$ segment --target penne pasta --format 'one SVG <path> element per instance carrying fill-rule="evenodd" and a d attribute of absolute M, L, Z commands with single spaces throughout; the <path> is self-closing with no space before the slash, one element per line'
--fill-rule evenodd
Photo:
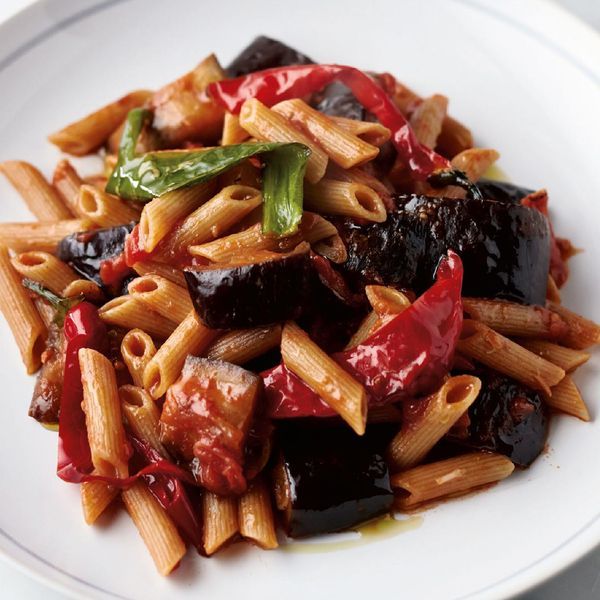
<path fill-rule="evenodd" d="M 16 271 L 25 278 L 38 282 L 59 296 L 65 296 L 65 291 L 71 284 L 79 279 L 79 275 L 74 272 L 69 266 L 53 255 L 49 253 L 37 251 L 31 251 L 17 255 L 11 259 L 11 263 Z"/>
<path fill-rule="evenodd" d="M 167 264 L 149 260 L 148 261 L 144 260 L 135 263 L 132 268 L 139 276 L 150 275 L 157 275 L 181 287 L 186 288 L 186 282 L 183 271 Z"/>
<path fill-rule="evenodd" d="M 590 415 L 587 407 L 576 385 L 570 376 L 566 375 L 552 390 L 552 395 L 545 398 L 546 404 L 556 410 L 576 417 L 584 421 L 590 421 Z"/>
<path fill-rule="evenodd" d="M 99 310 L 99 316 L 106 323 L 126 329 L 132 329 L 139 328 L 160 340 L 166 339 L 172 334 L 176 327 L 177 323 L 148 308 L 143 302 L 130 295 L 126 295 L 115 298 L 102 306 Z"/>
<path fill-rule="evenodd" d="M 264 480 L 257 479 L 250 483 L 247 491 L 240 496 L 238 503 L 238 513 L 239 531 L 243 538 L 254 543 L 263 549 L 273 549 L 278 547 L 274 518 L 270 494 Z"/>
<path fill-rule="evenodd" d="M 335 123 L 340 128 L 369 144 L 374 146 L 379 147 L 386 143 L 391 137 L 391 131 L 376 121 L 364 121 L 336 116 L 329 115 L 329 119 Z"/>
<path fill-rule="evenodd" d="M 112 227 L 128 223 L 139 220 L 140 216 L 139 210 L 131 204 L 100 190 L 92 185 L 85 184 L 80 187 L 78 200 L 79 214 L 81 214 L 90 221 L 100 227 Z"/>
<path fill-rule="evenodd" d="M 330 159 L 344 169 L 352 168 L 374 159 L 379 153 L 378 147 L 370 144 L 347 130 L 339 126 L 327 116 L 311 107 L 300 99 L 293 99 L 280 102 L 271 109 L 281 115 L 300 129 L 306 132 L 326 152 Z"/>
<path fill-rule="evenodd" d="M 88 482 L 83 482 L 80 487 L 81 504 L 85 522 L 89 525 L 94 524 L 99 517 L 119 494 L 118 489 L 101 481 L 90 481 Z M 92 474 L 99 474 L 96 471 Z"/>
<path fill-rule="evenodd" d="M 197 355 L 204 351 L 218 333 L 218 331 L 209 329 L 200 322 L 193 308 L 185 319 L 180 323 L 171 335 L 158 350 L 154 357 L 149 361 L 144 371 L 143 378 L 144 388 L 156 399 L 161 397 L 166 391 L 179 377 L 183 366 L 188 355 Z"/>
<path fill-rule="evenodd" d="M 345 346 L 346 350 L 353 348 L 364 342 L 376 330 L 380 324 L 380 319 L 378 314 L 373 309 L 363 320 L 356 331 Z"/>
<path fill-rule="evenodd" d="M 206 355 L 209 359 L 226 361 L 238 365 L 242 365 L 274 348 L 278 347 L 280 343 L 282 330 L 280 324 L 262 327 L 230 331 L 217 339 L 206 349 Z"/>
<path fill-rule="evenodd" d="M 410 124 L 416 137 L 420 143 L 430 148 L 434 148 L 438 138 L 442 130 L 443 122 L 446 116 L 448 104 L 448 99 L 442 95 L 437 94 L 423 100 L 413 111 L 410 118 Z"/>
<path fill-rule="evenodd" d="M 481 381 L 476 377 L 468 375 L 461 375 L 448 379 L 437 392 L 425 399 L 418 401 L 419 406 L 415 408 L 415 417 L 403 420 L 402 427 L 390 443 L 388 454 L 391 467 L 397 471 L 410 468 L 421 462 L 437 442 L 448 432 L 461 416 L 465 414 L 478 395 L 481 388 Z"/>
<path fill-rule="evenodd" d="M 186 552 L 186 547 L 178 532 L 174 523 L 149 490 L 143 481 L 138 480 L 128 489 L 122 492 L 121 496 L 126 509 L 137 528 L 146 545 L 159 573 L 164 576 L 168 575 L 179 563 Z"/>
<path fill-rule="evenodd" d="M 559 304 L 553 303 L 549 303 L 547 308 L 556 313 L 566 322 L 569 329 L 566 335 L 561 338 L 560 343 L 571 348 L 582 350 L 590 347 L 596 344 L 600 343 L 600 326 L 594 322 L 581 316 Z"/>
<path fill-rule="evenodd" d="M 83 347 L 79 352 L 79 363 L 81 371 L 81 380 L 83 388 L 83 398 L 82 407 L 85 413 L 88 437 L 93 465 L 99 475 L 107 477 L 128 477 L 128 470 L 129 450 L 122 422 L 121 407 L 117 386 L 114 367 L 109 360 L 97 351 Z"/>
<path fill-rule="evenodd" d="M 565 371 L 561 368 L 535 354 L 496 332 L 481 322 L 465 319 L 461 336 L 457 346 L 459 352 L 478 361 L 495 370 L 519 381 L 530 387 L 541 391 L 548 395 L 552 394 L 550 388 L 558 384 L 565 375 Z"/>
<path fill-rule="evenodd" d="M 152 252 L 163 238 L 171 232 L 179 222 L 202 205 L 214 194 L 216 181 L 211 181 L 191 187 L 183 188 L 170 192 L 151 201 L 144 206 L 140 219 L 139 228 L 140 238 L 143 242 L 146 252 Z"/>
<path fill-rule="evenodd" d="M 447 115 L 443 122 L 442 129 L 437 140 L 437 148 L 444 156 L 452 158 L 461 152 L 473 146 L 473 136 L 470 130 L 461 123 L 453 118 Z"/>
<path fill-rule="evenodd" d="M 40 221 L 59 221 L 72 218 L 72 214 L 53 187 L 49 184 L 39 170 L 32 165 L 22 161 L 5 161 L 0 164 L 0 172 L 4 174 L 20 195 L 33 215 Z"/>
<path fill-rule="evenodd" d="M 103 299 L 104 295 L 101 288 L 95 282 L 85 279 L 76 279 L 71 282 L 63 289 L 62 296 L 69 298 L 74 298 L 79 296 L 83 296 L 87 299 L 94 301 L 99 301 Z"/>
<path fill-rule="evenodd" d="M 367 401 L 366 392 L 363 386 L 314 343 L 305 332 L 292 322 L 288 322 L 283 328 L 281 346 L 282 357 L 286 367 L 313 389 L 332 408 L 348 423 L 357 434 L 362 435 L 365 430 L 367 411 Z"/>
<path fill-rule="evenodd" d="M 311 152 L 307 162 L 306 171 L 306 179 L 313 184 L 322 179 L 326 171 L 328 160 L 328 155 L 305 134 L 294 126 L 290 121 L 276 112 L 268 108 L 255 98 L 246 100 L 241 109 L 239 117 L 240 125 L 251 135 L 260 140 L 279 142 L 299 142 L 310 148 Z"/>
<path fill-rule="evenodd" d="M 45 347 L 45 342 L 47 333 L 46 328 L 28 293 L 21 283 L 21 278 L 15 271 L 12 265 L 6 248 L 0 245 L 0 308 L 10 328 L 28 374 L 36 372 L 41 365 L 41 357 Z"/>
<path fill-rule="evenodd" d="M 360 218 L 376 222 L 382 222 L 386 220 L 387 216 L 385 205 L 377 192 L 366 185 L 362 184 L 325 179 L 314 185 L 305 183 L 305 205 L 309 209 L 320 213 Z"/>
<path fill-rule="evenodd" d="M 119 388 L 119 395 L 123 414 L 131 432 L 139 439 L 147 443 L 164 457 L 168 458 L 169 456 L 160 439 L 159 434 L 159 427 L 160 411 L 158 407 L 147 391 L 136 385 L 124 385 Z"/>
<path fill-rule="evenodd" d="M 464 172 L 471 182 L 475 182 L 482 178 L 488 170 L 500 157 L 499 153 L 495 149 L 479 148 L 469 148 L 454 156 L 451 163 L 454 168 Z"/>
<path fill-rule="evenodd" d="M 68 160 L 60 160 L 54 170 L 52 182 L 54 188 L 64 203 L 69 209 L 72 214 L 82 218 L 78 202 L 79 191 L 84 182 Z"/>
<path fill-rule="evenodd" d="M 63 238 L 74 233 L 86 231 L 92 228 L 92 224 L 86 219 L 70 219 L 54 222 L 46 222 L 0 223 L 0 242 L 16 252 L 24 252 L 32 250 L 36 250 L 55 253 L 59 243 Z"/>
<path fill-rule="evenodd" d="M 546 297 L 548 301 L 553 303 L 560 304 L 561 303 L 560 292 L 559 288 L 556 283 L 555 279 L 550 275 L 548 275 L 547 293 Z"/>
<path fill-rule="evenodd" d="M 467 492 L 484 485 L 494 483 L 506 478 L 514 471 L 514 465 L 508 458 L 500 454 L 486 453 L 470 453 L 464 455 L 416 467 L 392 476 L 390 482 L 399 495 L 397 501 L 399 507 L 404 509 L 433 500 Z"/>
<path fill-rule="evenodd" d="M 151 310 L 176 323 L 183 321 L 193 308 L 192 302 L 187 289 L 179 286 L 168 280 L 157 275 L 145 275 L 130 282 L 128 286 L 128 292 L 134 298 L 139 300 Z"/>
<path fill-rule="evenodd" d="M 276 241 L 272 238 L 262 235 L 262 225 L 259 222 L 248 229 L 202 244 L 189 246 L 188 250 L 191 255 L 204 257 L 214 262 L 227 262 L 244 251 L 254 250 L 275 250 L 277 245 Z"/>
<path fill-rule="evenodd" d="M 128 369 L 135 386 L 143 386 L 143 373 L 145 368 L 148 363 L 156 353 L 156 348 L 151 337 L 141 329 L 137 328 L 131 330 L 126 333 L 122 340 L 120 348 L 123 360 Z"/>
<path fill-rule="evenodd" d="M 494 300 L 471 298 L 463 298 L 463 305 L 465 313 L 471 318 L 482 322 L 499 333 L 508 336 L 554 340 L 561 339 L 568 331 L 568 327 L 564 320 L 557 314 L 540 306 L 518 304 L 502 300 Z"/>
<path fill-rule="evenodd" d="M 234 537 L 239 532 L 238 519 L 238 501 L 236 497 L 228 496 L 219 496 L 207 491 L 202 495 L 203 539 L 204 551 L 209 556 L 215 553 Z"/>
<path fill-rule="evenodd" d="M 224 117 L 221 141 L 221 146 L 243 143 L 249 136 L 248 132 L 240 125 L 239 117 L 228 112 L 226 112 Z"/>
<path fill-rule="evenodd" d="M 402 411 L 393 404 L 386 404 L 388 405 L 376 406 L 369 409 L 367 420 L 368 424 L 389 423 L 402 423 Z"/>
<path fill-rule="evenodd" d="M 102 145 L 125 118 L 131 109 L 141 106 L 149 99 L 151 92 L 143 90 L 137 90 L 126 95 L 62 129 L 48 137 L 49 141 L 55 145 L 62 151 L 72 155 L 81 156 L 91 153 Z"/>
<path fill-rule="evenodd" d="M 367 298 L 372 308 L 379 317 L 399 314 L 411 305 L 409 298 L 402 292 L 392 287 L 377 285 L 366 285 L 365 290 Z"/>
<path fill-rule="evenodd" d="M 589 360 L 590 354 L 582 351 L 564 347 L 547 341 L 540 340 L 518 339 L 517 342 L 522 346 L 552 363 L 564 369 L 567 373 L 571 372 Z"/>

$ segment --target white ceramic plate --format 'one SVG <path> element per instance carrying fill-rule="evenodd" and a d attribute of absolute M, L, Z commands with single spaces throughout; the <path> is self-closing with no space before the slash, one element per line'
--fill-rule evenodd
<path fill-rule="evenodd" d="M 480 0 L 325 3 L 321 0 L 286 3 L 268 0 L 203 2 L 180 0 L 166 2 L 45 0 L 0 26 L 0 159 L 17 158 L 34 161 L 48 173 L 59 155 L 45 140 L 45 135 L 132 88 L 159 86 L 187 70 L 212 50 L 226 63 L 257 34 L 264 33 L 280 39 L 324 62 L 338 62 L 394 73 L 424 94 L 442 92 L 450 96 L 452 113 L 472 127 L 480 144 L 501 150 L 501 165 L 517 183 L 549 189 L 557 230 L 587 250 L 572 262 L 573 275 L 563 299 L 568 305 L 600 320 L 597 262 L 600 255 L 598 228 L 600 188 L 600 44 L 596 35 L 552 5 L 542 1 L 493 3 Z M 4 353 L 0 373 L 4 390 L 0 455 L 0 553 L 50 585 L 82 598 L 269 598 L 376 597 L 390 594 L 411 599 L 502 598 L 524 590 L 568 565 L 600 541 L 600 475 L 596 464 L 600 449 L 600 424 L 565 418 L 553 422 L 549 452 L 532 467 L 491 490 L 426 512 L 421 526 L 389 538 L 329 553 L 263 552 L 241 545 L 210 561 L 188 556 L 175 576 L 163 580 L 157 574 L 132 524 L 123 512 L 93 529 L 83 525 L 77 488 L 63 483 L 54 476 L 56 438 L 25 415 L 33 381 L 26 377 L 5 323 L 0 322 Z M 0 181 L 0 220 L 28 219 L 28 215 L 8 185 Z M 598 405 L 596 360 L 577 378 L 595 416 Z"/>

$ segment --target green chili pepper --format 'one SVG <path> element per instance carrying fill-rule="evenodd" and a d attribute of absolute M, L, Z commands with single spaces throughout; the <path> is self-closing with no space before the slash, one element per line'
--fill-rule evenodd
<path fill-rule="evenodd" d="M 67 312 L 72 308 L 84 300 L 84 296 L 82 295 L 72 298 L 64 298 L 55 294 L 50 290 L 39 283 L 35 281 L 26 278 L 22 280 L 22 285 L 26 288 L 32 291 L 49 302 L 56 312 L 55 311 L 54 323 L 60 326 L 62 326 Z"/>
<path fill-rule="evenodd" d="M 143 128 L 152 118 L 152 113 L 145 109 L 134 109 L 129 113 L 121 141 L 117 164 L 106 186 L 106 191 L 126 199 L 147 201 L 182 187 L 196 185 L 217 176 L 246 159 L 262 153 L 266 166 L 263 178 L 263 193 L 265 205 L 263 224 L 263 231 L 267 234 L 286 235 L 294 233 L 302 215 L 303 187 L 303 177 L 310 150 L 302 144 L 262 143 L 231 145 L 196 151 L 158 151 L 136 156 L 135 151 L 138 138 Z"/>

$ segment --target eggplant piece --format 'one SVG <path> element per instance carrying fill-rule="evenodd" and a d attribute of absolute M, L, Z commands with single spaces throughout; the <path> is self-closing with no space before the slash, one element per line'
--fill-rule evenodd
<path fill-rule="evenodd" d="M 519 204 L 523 198 L 534 192 L 533 190 L 526 188 L 507 182 L 488 179 L 479 179 L 477 185 L 484 198 L 510 204 Z"/>
<path fill-rule="evenodd" d="M 245 262 L 211 266 L 198 270 L 186 270 L 184 273 L 189 291 L 196 310 L 203 322 L 210 328 L 223 329 L 255 327 L 298 318 L 305 308 L 310 297 L 310 261 L 309 254 L 310 246 L 305 242 L 289 253 L 281 254 L 270 252 L 259 253 L 253 263 L 251 257 Z"/>
<path fill-rule="evenodd" d="M 450 436 L 451 440 L 470 448 L 490 450 L 504 454 L 516 465 L 527 467 L 537 458 L 544 448 L 548 432 L 549 419 L 548 411 L 541 394 L 511 379 L 490 370 L 483 370 L 476 373 L 482 382 L 482 388 L 478 397 L 468 410 L 469 426 L 458 435 Z"/>
<path fill-rule="evenodd" d="M 294 65 L 314 64 L 314 61 L 305 55 L 286 45 L 276 40 L 263 36 L 259 36 L 234 59 L 225 70 L 228 77 L 233 78 L 270 68 Z"/>
<path fill-rule="evenodd" d="M 279 463 L 275 469 L 275 479 L 277 506 L 283 511 L 286 529 L 289 536 L 298 537 L 343 530 L 389 512 L 393 503 L 393 495 L 388 468 L 384 456 L 386 446 L 393 434 L 388 427 L 371 426 L 364 436 L 358 436 L 344 426 L 323 426 L 308 419 L 280 424 L 277 433 L 281 455 Z"/>
<path fill-rule="evenodd" d="M 72 234 L 64 238 L 58 245 L 57 256 L 69 265 L 83 277 L 105 287 L 100 275 L 100 267 L 105 260 L 116 257 L 124 251 L 125 239 L 135 226 L 134 222 L 128 224 L 114 227 Z M 134 273 L 132 270 L 130 274 L 125 274 L 125 278 Z"/>
<path fill-rule="evenodd" d="M 347 86 L 339 82 L 333 82 L 315 95 L 311 103 L 314 108 L 327 115 L 336 116 L 359 120 L 364 120 L 366 114 L 364 109 Z"/>
<path fill-rule="evenodd" d="M 429 288 L 433 282 L 439 260 L 450 248 L 459 254 L 464 264 L 463 295 L 468 296 L 503 299 L 526 304 L 545 304 L 551 237 L 548 221 L 539 211 L 519 205 L 501 203 L 493 200 L 457 200 L 413 195 L 395 196 L 397 208 L 384 223 L 360 224 L 351 219 L 337 219 L 336 224 L 348 251 L 348 261 L 341 267 L 350 283 L 358 287 L 373 283 L 413 289 L 418 295 Z"/>

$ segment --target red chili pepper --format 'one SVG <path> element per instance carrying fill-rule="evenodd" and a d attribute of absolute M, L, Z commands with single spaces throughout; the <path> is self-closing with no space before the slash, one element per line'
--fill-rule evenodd
<path fill-rule="evenodd" d="M 406 398 L 414 398 L 431 392 L 438 386 L 451 367 L 455 348 L 461 331 L 463 318 L 461 292 L 463 270 L 460 258 L 451 250 L 438 267 L 436 283 L 407 309 L 389 321 L 361 344 L 347 351 L 334 354 L 333 358 L 346 370 L 363 383 L 369 395 L 369 405 L 373 406 Z M 306 416 L 332 416 L 336 413 L 308 386 L 282 364 L 262 374 L 265 388 L 269 417 L 284 418 Z"/>
<path fill-rule="evenodd" d="M 124 248 L 124 256 L 125 262 L 128 267 L 133 267 L 136 262 L 146 260 L 151 256 L 145 249 L 143 241 L 141 239 L 139 225 L 138 223 L 126 238 Z"/>
<path fill-rule="evenodd" d="M 105 260 L 100 264 L 99 275 L 104 285 L 108 286 L 119 285 L 123 280 L 131 271 L 130 267 L 127 265 L 124 252 L 114 257 Z"/>
<path fill-rule="evenodd" d="M 340 81 L 348 87 L 362 106 L 377 117 L 380 123 L 391 130 L 393 143 L 399 155 L 406 163 L 416 179 L 424 180 L 437 169 L 450 169 L 449 161 L 419 142 L 406 119 L 382 87 L 367 74 L 355 68 L 347 66 L 322 64 L 324 65 L 301 65 L 264 70 L 234 79 L 218 81 L 208 85 L 207 93 L 215 102 L 237 115 L 246 99 L 255 98 L 269 106 L 288 99 L 302 97 L 320 90 L 333 81 Z"/>

